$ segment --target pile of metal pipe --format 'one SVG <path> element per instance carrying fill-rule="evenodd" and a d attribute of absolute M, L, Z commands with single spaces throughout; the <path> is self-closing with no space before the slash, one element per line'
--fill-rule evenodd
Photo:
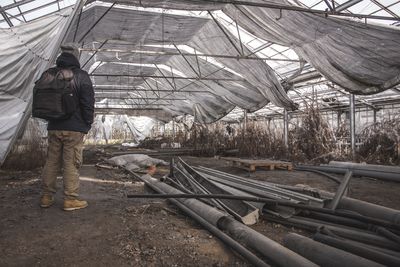
<path fill-rule="evenodd" d="M 263 214 L 263 218 L 269 221 L 303 229 L 316 233 L 321 240 L 327 235 L 320 232 L 320 229 L 325 229 L 324 233 L 329 232 L 334 234 L 336 238 L 347 244 L 353 244 L 352 249 L 347 250 L 345 246 L 341 248 L 330 248 L 346 255 L 351 254 L 350 259 L 354 256 L 360 264 L 359 266 L 379 266 L 383 264 L 392 266 L 400 260 L 399 253 L 400 252 L 399 239 L 397 227 L 387 229 L 373 223 L 373 222 L 360 220 L 362 215 L 382 221 L 394 226 L 399 225 L 400 219 L 400 211 L 343 196 L 352 175 L 353 169 L 345 171 L 346 176 L 342 179 L 336 194 L 334 194 L 322 191 L 309 189 L 300 190 L 296 187 L 256 181 L 218 171 L 203 167 L 196 168 L 196 170 L 210 176 L 211 180 L 235 186 L 244 190 L 248 186 L 266 190 L 280 188 L 286 191 L 300 193 L 300 195 L 309 194 L 318 200 L 320 196 L 327 201 L 321 202 L 328 208 L 339 211 L 339 215 L 335 215 L 313 211 L 304 211 L 297 215 L 294 213 L 287 217 L 277 213 L 272 215 L 271 213 Z M 327 262 L 320 262 L 316 259 L 312 257 L 306 257 L 316 263 L 324 263 L 323 266 L 335 266 L 328 258 Z M 354 218 L 340 216 L 341 213 L 347 211 L 356 215 Z M 365 252 L 369 250 L 377 251 L 373 256 L 365 257 Z M 352 260 L 347 261 L 348 266 L 357 266 Z M 285 192 L 287 197 L 290 193 Z M 362 249 L 357 250 L 358 246 Z M 360 218 L 356 217 L 361 214 Z M 323 247 L 318 244 L 319 248 Z M 379 251 L 376 248 L 384 251 Z"/>
<path fill-rule="evenodd" d="M 174 187 L 147 176 L 141 178 L 146 184 L 150 184 L 153 189 L 170 199 L 184 210 L 188 215 L 192 210 L 194 219 L 198 216 L 204 219 L 203 226 L 207 228 L 207 223 L 214 227 L 211 231 L 223 231 L 240 244 L 236 249 L 251 258 L 250 262 L 256 262 L 261 259 L 252 259 L 252 252 L 245 250 L 248 248 L 258 252 L 267 260 L 268 264 L 280 266 L 313 266 L 317 264 L 325 266 L 336 266 L 337 262 L 331 259 L 339 259 L 340 264 L 346 266 L 395 266 L 400 260 L 400 211 L 395 210 L 343 196 L 352 174 L 349 170 L 347 177 L 342 180 L 336 194 L 309 188 L 302 188 L 252 180 L 204 167 L 192 167 L 180 159 L 176 163 L 172 162 L 170 175 L 164 179 Z M 297 236 L 288 238 L 289 243 L 285 243 L 292 251 L 282 249 L 282 246 L 248 227 L 244 225 L 243 214 L 238 217 L 239 211 L 252 212 L 248 207 L 253 207 L 262 214 L 262 218 L 268 221 L 306 230 L 314 234 L 314 240 Z M 366 255 L 371 250 L 377 252 Z M 221 240 L 227 239 L 221 235 Z M 186 212 L 185 207 L 191 211 Z"/>
<path fill-rule="evenodd" d="M 180 183 L 184 188 L 190 192 L 202 194 L 220 194 L 231 195 L 231 192 L 224 187 L 218 185 L 209 180 L 209 179 L 196 171 L 188 164 L 178 157 L 178 161 L 176 164 L 172 162 L 172 169 L 174 176 L 169 178 L 175 178 L 177 183 Z M 254 206 L 250 203 L 244 201 L 232 199 L 211 199 L 207 203 L 215 207 L 227 212 L 245 224 L 250 225 L 254 224 L 258 221 L 259 215 L 259 209 Z"/>
<path fill-rule="evenodd" d="M 194 213 L 200 217 L 208 223 L 212 225 L 214 230 L 216 228 L 229 234 L 230 238 L 235 240 L 243 246 L 249 247 L 259 253 L 274 265 L 281 266 L 305 266 L 317 266 L 317 265 L 263 235 L 239 222 L 229 215 L 196 199 L 175 199 L 174 202 L 178 202 Z M 160 194 L 182 194 L 182 192 L 148 175 L 146 175 L 139 178 L 147 185 Z M 246 259 L 252 258 L 252 264 L 260 261 L 252 256 L 247 255 Z M 240 254 L 245 257 L 245 252 Z M 263 265 L 255 265 L 259 267 Z M 195 220 L 197 216 L 194 217 Z"/>

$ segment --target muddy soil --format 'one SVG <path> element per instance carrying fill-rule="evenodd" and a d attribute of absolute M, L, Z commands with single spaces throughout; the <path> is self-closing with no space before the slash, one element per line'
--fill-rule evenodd
<path fill-rule="evenodd" d="M 81 197 L 89 201 L 89 208 L 71 212 L 62 212 L 62 189 L 58 191 L 56 204 L 48 209 L 39 208 L 40 184 L 40 170 L 29 172 L 0 171 L 0 266 L 185 266 L 249 266 L 245 262 L 233 253 L 218 240 L 192 220 L 166 201 L 159 199 L 127 199 L 125 194 L 145 192 L 143 183 L 134 179 L 128 174 L 118 169 L 112 170 L 98 169 L 92 164 L 83 165 L 81 173 Z M 338 187 L 334 182 L 314 173 L 278 170 L 274 171 L 258 171 L 250 175 L 246 171 L 228 166 L 227 162 L 213 158 L 182 157 L 190 164 L 209 167 L 254 179 L 292 185 L 303 184 L 333 192 Z M 394 208 L 400 208 L 399 184 L 383 182 L 364 178 L 354 178 L 351 182 L 350 196 Z M 285 234 L 293 231 L 308 234 L 304 232 L 261 220 L 253 228 L 279 243 Z M 161 167 L 156 175 L 160 176 L 169 170 Z M 90 157 L 90 163 L 95 163 L 95 159 Z M 61 178 L 58 187 L 62 188 Z"/>

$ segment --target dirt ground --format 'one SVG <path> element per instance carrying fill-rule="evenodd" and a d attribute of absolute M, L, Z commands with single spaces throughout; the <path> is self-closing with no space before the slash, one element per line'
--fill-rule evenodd
<path fill-rule="evenodd" d="M 62 212 L 62 190 L 58 191 L 56 204 L 48 209 L 39 208 L 40 184 L 40 170 L 25 172 L 0 171 L 0 266 L 185 266 L 249 266 L 209 233 L 166 201 L 158 199 L 126 199 L 126 193 L 143 193 L 145 189 L 143 183 L 134 179 L 128 174 L 120 170 L 97 169 L 93 164 L 85 164 L 81 171 L 81 197 L 90 203 L 87 209 L 70 212 Z M 225 161 L 211 158 L 182 157 L 190 164 L 210 167 L 246 177 L 290 185 L 303 184 L 333 192 L 338 187 L 334 182 L 314 173 L 278 170 L 274 171 L 258 171 L 250 176 L 246 171 L 230 167 Z M 400 209 L 400 184 L 385 182 L 362 178 L 354 178 L 351 182 L 350 196 L 394 208 Z M 252 227 L 275 241 L 281 242 L 283 236 L 291 231 L 302 232 L 262 220 Z M 62 189 L 62 182 L 60 178 L 58 187 Z M 167 169 L 159 169 L 160 173 L 165 173 Z M 94 163 L 93 158 L 86 162 Z"/>

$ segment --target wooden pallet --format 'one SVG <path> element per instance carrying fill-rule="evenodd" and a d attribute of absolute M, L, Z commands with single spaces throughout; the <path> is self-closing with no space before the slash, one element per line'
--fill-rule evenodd
<path fill-rule="evenodd" d="M 290 162 L 279 161 L 269 160 L 258 160 L 244 159 L 228 157 L 222 157 L 221 159 L 225 160 L 230 162 L 232 166 L 241 168 L 249 171 L 252 172 L 256 171 L 256 168 L 269 169 L 267 170 L 284 169 L 290 171 L 294 170 L 293 169 L 293 164 Z"/>

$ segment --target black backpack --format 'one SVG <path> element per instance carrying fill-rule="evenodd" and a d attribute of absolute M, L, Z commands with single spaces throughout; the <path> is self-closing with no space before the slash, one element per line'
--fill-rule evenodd
<path fill-rule="evenodd" d="M 58 120 L 64 120 L 69 118 L 78 108 L 78 97 L 76 93 L 73 73 L 71 69 L 51 68 L 42 74 L 41 78 L 36 82 L 33 91 L 32 116 L 37 118 L 41 118 L 49 121 Z"/>

